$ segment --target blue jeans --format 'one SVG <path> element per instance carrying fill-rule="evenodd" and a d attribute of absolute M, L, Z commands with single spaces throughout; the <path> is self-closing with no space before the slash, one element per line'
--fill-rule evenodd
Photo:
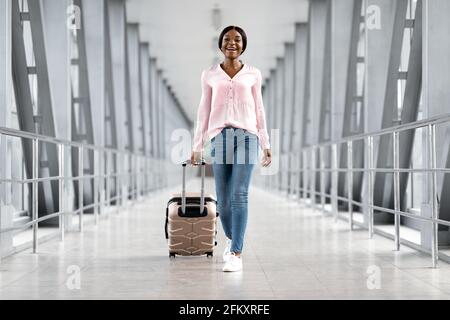
<path fill-rule="evenodd" d="M 211 153 L 213 173 L 214 173 L 219 216 L 226 236 L 232 241 L 230 252 L 242 253 L 244 238 L 248 216 L 248 191 L 253 169 L 259 158 L 258 137 L 243 129 L 231 127 L 226 127 L 217 135 L 211 139 Z"/>

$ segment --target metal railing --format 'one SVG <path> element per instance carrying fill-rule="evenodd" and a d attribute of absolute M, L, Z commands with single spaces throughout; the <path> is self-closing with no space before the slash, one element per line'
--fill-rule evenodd
<path fill-rule="evenodd" d="M 450 173 L 450 168 L 438 168 L 436 158 L 436 126 L 444 124 L 450 124 L 450 113 L 438 116 L 381 130 L 376 132 L 354 135 L 335 141 L 322 143 L 306 147 L 299 151 L 280 155 L 280 169 L 279 174 L 267 177 L 266 182 L 269 188 L 273 188 L 286 192 L 287 196 L 294 195 L 314 208 L 318 206 L 315 199 L 320 198 L 320 208 L 325 211 L 326 198 L 330 201 L 335 220 L 339 219 L 338 201 L 346 203 L 348 208 L 349 229 L 353 231 L 354 225 L 353 207 L 367 208 L 367 227 L 370 239 L 374 235 L 374 214 L 379 212 L 394 215 L 394 250 L 400 250 L 400 217 L 405 217 L 429 223 L 432 231 L 431 240 L 431 255 L 433 268 L 437 267 L 439 257 L 438 236 L 438 225 L 450 226 L 450 221 L 439 219 L 439 191 L 437 185 L 437 173 Z M 400 173 L 420 173 L 428 175 L 427 183 L 428 197 L 431 208 L 430 217 L 421 216 L 401 211 L 400 186 Z M 427 156 L 426 167 L 420 168 L 400 168 L 399 151 L 400 133 L 419 129 L 426 129 L 426 150 Z M 376 173 L 393 174 L 394 209 L 381 207 L 374 204 L 374 186 Z M 393 143 L 391 151 L 393 168 L 379 168 L 375 166 L 374 138 L 390 135 Z M 361 173 L 366 175 L 365 181 L 367 185 L 362 196 L 367 197 L 367 203 L 354 200 L 353 187 L 353 173 Z M 354 143 L 364 143 L 364 166 L 359 168 L 354 167 Z M 347 197 L 338 196 L 338 178 L 339 172 L 345 174 L 347 186 Z M 347 168 L 339 167 L 337 155 L 338 148 L 344 145 L 346 146 Z M 326 192 L 326 178 L 331 179 L 330 192 Z M 321 188 L 316 187 L 316 175 L 320 178 L 319 184 Z M 317 168 L 317 163 L 321 164 Z M 329 162 L 330 166 L 325 165 Z"/>
<path fill-rule="evenodd" d="M 167 170 L 165 160 L 157 159 L 140 154 L 114 149 L 65 140 L 3 127 L 0 127 L 0 138 L 2 143 L 8 137 L 13 137 L 32 142 L 32 167 L 31 178 L 25 179 L 8 179 L 0 176 L 0 184 L 10 183 L 31 184 L 31 221 L 19 226 L 2 228 L 2 209 L 0 205 L 0 235 L 4 233 L 32 228 L 32 250 L 35 254 L 38 250 L 38 223 L 54 218 L 59 217 L 59 230 L 60 240 L 64 241 L 66 229 L 64 216 L 78 214 L 78 230 L 82 233 L 84 224 L 83 220 L 86 210 L 93 210 L 95 225 L 99 219 L 99 214 L 109 217 L 114 203 L 117 213 L 121 208 L 129 206 L 130 202 L 135 202 L 148 193 L 167 186 Z M 47 181 L 58 181 L 58 191 L 59 196 L 58 203 L 59 211 L 38 218 L 39 199 L 38 194 L 39 184 Z M 47 143 L 56 145 L 58 153 L 58 176 L 39 177 L 40 144 Z M 66 193 L 68 183 L 77 181 L 78 195 L 78 208 L 74 210 L 68 210 L 69 205 L 65 203 L 64 193 Z M 78 150 L 78 176 L 70 176 L 66 174 L 68 148 Z M 93 200 L 91 204 L 85 205 L 83 188 L 86 180 L 93 180 Z M 94 162 L 93 174 L 85 174 L 84 160 L 86 152 L 93 152 Z M 115 180 L 115 194 L 111 191 Z"/>

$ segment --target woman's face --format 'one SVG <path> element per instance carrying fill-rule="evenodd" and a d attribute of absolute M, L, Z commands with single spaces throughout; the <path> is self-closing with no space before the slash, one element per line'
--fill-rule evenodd
<path fill-rule="evenodd" d="M 235 59 L 240 56 L 242 52 L 243 44 L 242 38 L 239 32 L 233 29 L 232 29 L 225 34 L 222 41 L 222 45 L 221 50 L 225 56 L 227 58 L 231 59 Z"/>

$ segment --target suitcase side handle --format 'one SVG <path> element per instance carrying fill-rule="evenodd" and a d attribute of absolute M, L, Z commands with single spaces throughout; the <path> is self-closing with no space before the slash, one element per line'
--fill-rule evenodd
<path fill-rule="evenodd" d="M 189 158 L 188 160 L 184 161 L 182 164 L 183 168 L 184 167 L 188 164 L 193 164 L 199 165 L 197 164 L 205 165 L 206 163 L 204 159 L 201 159 L 200 163 L 195 162 L 194 164 Z"/>
<path fill-rule="evenodd" d="M 186 185 L 185 187 L 186 181 L 186 165 L 191 163 L 193 162 L 189 159 L 182 163 L 183 170 L 182 179 L 182 191 L 181 195 L 182 199 L 182 211 L 184 215 L 186 211 L 186 193 L 185 195 L 186 189 Z M 204 187 L 205 173 L 205 169 L 206 163 L 204 159 L 201 159 L 201 193 L 200 208 L 200 212 L 201 214 L 204 210 Z"/>

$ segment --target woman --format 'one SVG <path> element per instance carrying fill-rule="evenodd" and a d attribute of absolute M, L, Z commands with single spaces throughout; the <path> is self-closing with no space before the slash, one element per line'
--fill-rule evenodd
<path fill-rule="evenodd" d="M 211 146 L 212 166 L 215 179 L 216 192 L 218 204 L 218 211 L 227 240 L 227 244 L 223 257 L 225 264 L 223 271 L 230 272 L 242 270 L 242 252 L 248 213 L 248 190 L 253 170 L 259 156 L 258 141 L 265 152 L 261 164 L 264 168 L 271 164 L 271 155 L 261 91 L 261 72 L 256 68 L 243 63 L 239 58 L 246 48 L 247 42 L 246 33 L 238 26 L 228 26 L 220 34 L 218 44 L 219 48 L 224 55 L 224 61 L 203 71 L 201 76 L 202 94 L 197 116 L 197 125 L 194 140 L 191 160 L 194 166 L 201 160 L 204 149 L 204 142 L 211 138 Z"/>

